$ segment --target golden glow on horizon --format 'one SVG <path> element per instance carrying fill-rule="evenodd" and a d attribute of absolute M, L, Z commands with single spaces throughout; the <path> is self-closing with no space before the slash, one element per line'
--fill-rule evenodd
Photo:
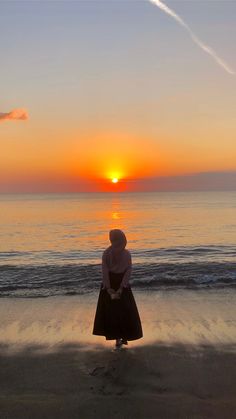
<path fill-rule="evenodd" d="M 60 133 L 49 141 L 46 145 L 40 141 L 42 135 L 40 131 L 35 137 L 35 143 L 29 137 L 30 133 L 20 142 L 20 136 L 10 137 L 13 133 L 10 130 L 0 154 L 0 192 L 13 190 L 48 191 L 72 190 L 118 192 L 143 189 L 140 185 L 140 180 L 161 176 L 175 176 L 204 171 L 235 169 L 235 153 L 233 147 L 222 149 L 221 142 L 216 140 L 218 135 L 214 135 L 214 143 L 210 138 L 208 144 L 212 145 L 206 150 L 206 143 L 198 141 L 197 145 L 200 158 L 196 158 L 196 138 L 191 138 L 191 142 L 185 139 L 184 146 L 180 146 L 182 140 L 177 135 L 174 139 L 165 135 L 157 137 L 151 135 L 147 137 L 109 130 L 101 133 L 94 132 L 71 136 L 66 143 L 66 133 Z M 114 182 L 115 178 L 119 182 Z"/>
<path fill-rule="evenodd" d="M 112 181 L 112 183 L 116 184 L 116 182 L 117 184 L 119 180 L 118 179 L 118 178 L 113 178 Z"/>

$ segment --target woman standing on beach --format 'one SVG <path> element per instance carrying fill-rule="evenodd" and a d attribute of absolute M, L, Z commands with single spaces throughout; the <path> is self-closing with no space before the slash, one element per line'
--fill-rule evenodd
<path fill-rule="evenodd" d="M 111 244 L 103 253 L 102 260 L 102 283 L 99 295 L 95 317 L 93 330 L 93 334 L 105 336 L 107 340 L 116 340 L 116 347 L 120 347 L 124 344 L 127 345 L 129 340 L 135 340 L 143 337 L 141 322 L 133 294 L 129 283 L 129 279 L 131 275 L 132 266 L 131 255 L 129 251 L 125 249 L 127 242 L 125 234 L 119 229 L 110 230 L 109 237 Z"/>

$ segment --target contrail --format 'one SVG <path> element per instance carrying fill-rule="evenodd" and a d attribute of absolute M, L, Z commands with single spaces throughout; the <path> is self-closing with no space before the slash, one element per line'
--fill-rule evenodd
<path fill-rule="evenodd" d="M 212 48 L 204 44 L 194 33 L 185 21 L 171 9 L 162 2 L 163 1 L 157 0 L 149 0 L 150 2 L 154 4 L 167 14 L 174 18 L 181 26 L 185 28 L 190 35 L 194 43 L 198 45 L 201 49 L 207 53 L 226 71 L 230 74 L 234 75 L 235 73 L 216 53 Z"/>

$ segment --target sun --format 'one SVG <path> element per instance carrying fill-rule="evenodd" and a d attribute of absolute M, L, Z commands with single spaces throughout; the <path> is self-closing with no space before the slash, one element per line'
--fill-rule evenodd
<path fill-rule="evenodd" d="M 111 182 L 112 180 L 112 183 L 118 183 L 118 178 L 112 178 Z"/>

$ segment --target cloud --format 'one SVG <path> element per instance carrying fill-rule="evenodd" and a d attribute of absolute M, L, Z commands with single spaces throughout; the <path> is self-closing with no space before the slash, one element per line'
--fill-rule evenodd
<path fill-rule="evenodd" d="M 151 178 L 141 179 L 135 179 L 134 182 L 130 185 L 130 189 L 134 191 L 138 191 L 142 190 L 147 191 L 212 191 L 236 191 L 236 170 L 232 170 L 230 171 L 218 171 L 206 172 L 192 173 L 181 175 L 163 176 L 159 176 Z"/>
<path fill-rule="evenodd" d="M 191 29 L 187 23 L 177 14 L 160 0 L 148 0 L 152 3 L 158 7 L 164 12 L 169 15 L 179 23 L 189 34 L 195 44 L 199 46 L 202 50 L 211 56 L 217 63 L 220 66 L 227 72 L 232 75 L 234 75 L 235 71 L 231 69 L 225 61 L 219 57 L 215 51 L 210 47 L 202 42 L 195 34 Z"/>
<path fill-rule="evenodd" d="M 15 109 L 11 111 L 6 113 L 0 113 L 0 123 L 1 121 L 12 120 L 27 120 L 29 117 L 27 111 L 24 109 Z"/>

